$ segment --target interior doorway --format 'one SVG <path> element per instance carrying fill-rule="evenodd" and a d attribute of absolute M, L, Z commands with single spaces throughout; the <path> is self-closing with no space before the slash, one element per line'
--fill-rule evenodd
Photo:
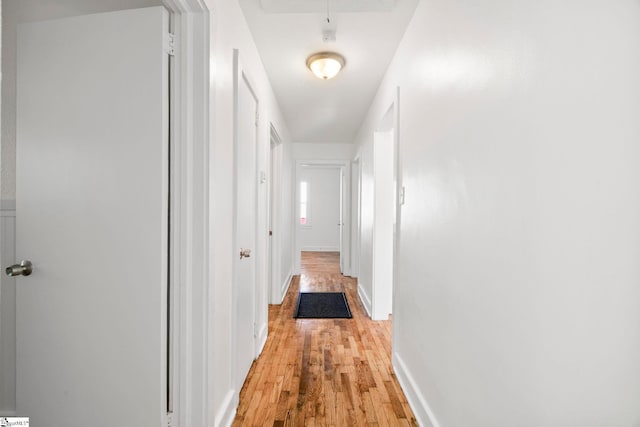
<path fill-rule="evenodd" d="M 397 259 L 398 235 L 402 189 L 398 178 L 399 174 L 398 113 L 398 93 L 383 116 L 373 135 L 373 196 L 372 259 L 372 278 L 371 317 L 375 320 L 386 320 L 393 312 L 393 296 L 397 270 Z"/>
<path fill-rule="evenodd" d="M 296 206 L 295 231 L 296 235 L 295 256 L 296 271 L 300 272 L 301 255 L 303 251 L 330 252 L 339 252 L 341 273 L 346 275 L 350 262 L 350 208 L 349 196 L 350 192 L 350 165 L 348 161 L 328 162 L 324 161 L 305 161 L 296 163 L 295 196 Z"/>

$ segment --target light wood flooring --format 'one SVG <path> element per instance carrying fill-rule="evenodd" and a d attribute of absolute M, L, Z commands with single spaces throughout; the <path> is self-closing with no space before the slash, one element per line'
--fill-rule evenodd
<path fill-rule="evenodd" d="M 339 254 L 335 252 L 302 252 L 302 275 L 294 277 L 283 304 L 269 306 L 269 336 L 262 354 L 253 364 L 240 394 L 240 402 L 233 426 L 417 426 L 414 416 L 392 370 L 390 358 L 391 338 L 391 321 L 370 321 L 358 298 L 356 280 L 341 275 L 339 269 Z M 345 292 L 353 315 L 353 319 L 293 319 L 298 291 L 305 292 Z"/>

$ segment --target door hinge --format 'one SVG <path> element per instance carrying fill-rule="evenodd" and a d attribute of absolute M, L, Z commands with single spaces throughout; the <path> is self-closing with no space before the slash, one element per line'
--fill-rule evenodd
<path fill-rule="evenodd" d="M 167 33 L 166 35 L 165 42 L 165 51 L 168 55 L 173 56 L 175 56 L 176 44 L 176 37 L 175 35 L 171 33 Z"/>

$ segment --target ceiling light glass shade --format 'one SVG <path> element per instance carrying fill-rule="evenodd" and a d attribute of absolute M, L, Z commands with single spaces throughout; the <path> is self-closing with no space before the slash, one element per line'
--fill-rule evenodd
<path fill-rule="evenodd" d="M 335 77 L 345 65 L 345 61 L 343 57 L 337 53 L 327 52 L 315 54 L 307 58 L 307 67 L 319 78 L 326 80 Z"/>

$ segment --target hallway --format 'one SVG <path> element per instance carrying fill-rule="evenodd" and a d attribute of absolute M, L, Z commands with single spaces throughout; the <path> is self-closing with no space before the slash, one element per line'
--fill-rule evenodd
<path fill-rule="evenodd" d="M 32 424 L 53 427 L 109 427 L 122 424 L 155 427 L 418 425 L 422 427 L 640 427 L 640 0 L 606 1 L 344 0 L 0 0 L 0 265 L 16 275 L 0 277 L 0 417 L 29 417 Z M 299 291 L 346 291 L 354 319 L 292 319 Z M 325 56 L 339 73 L 331 79 L 316 75 L 311 64 Z M 367 315 L 387 320 L 384 289 L 393 271 L 393 320 L 371 321 Z M 317 220 L 330 205 L 319 194 L 341 205 L 326 223 Z M 332 185 L 315 170 L 332 169 Z"/>
<path fill-rule="evenodd" d="M 302 274 L 294 277 L 283 304 L 269 306 L 269 337 L 262 355 L 254 362 L 243 387 L 234 426 L 359 426 L 363 425 L 394 426 L 417 426 L 416 420 L 392 371 L 390 358 L 391 336 L 391 321 L 373 321 L 369 319 L 357 296 L 356 279 L 341 276 L 339 269 L 339 252 L 302 252 Z M 292 317 L 299 292 L 345 292 L 353 315 L 353 319 L 297 320 Z"/>

